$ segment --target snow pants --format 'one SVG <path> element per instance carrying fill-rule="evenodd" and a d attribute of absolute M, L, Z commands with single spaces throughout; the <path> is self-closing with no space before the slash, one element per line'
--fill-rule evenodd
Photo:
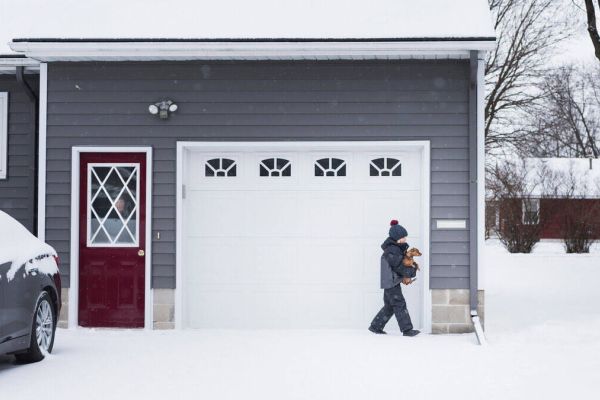
<path fill-rule="evenodd" d="M 401 289 L 401 284 L 400 284 L 388 289 L 384 289 L 384 305 L 372 321 L 371 327 L 377 330 L 382 330 L 394 314 L 396 318 L 401 331 L 404 332 L 413 329 L 413 327 L 409 313 L 407 309 L 406 302 Z"/>

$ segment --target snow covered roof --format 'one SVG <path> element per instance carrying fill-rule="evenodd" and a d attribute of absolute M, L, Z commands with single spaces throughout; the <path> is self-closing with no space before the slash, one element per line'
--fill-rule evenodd
<path fill-rule="evenodd" d="M 565 192 L 570 192 L 572 187 L 572 195 L 578 197 L 595 198 L 600 197 L 600 159 L 575 158 L 525 158 L 525 166 L 530 187 L 534 188 L 532 194 L 535 196 L 548 196 L 552 194 L 547 191 L 549 185 L 557 189 L 556 197 L 564 196 Z M 550 180 L 546 185 L 540 184 L 540 180 L 545 178 Z"/>
<path fill-rule="evenodd" d="M 159 41 L 172 43 L 178 40 L 191 41 L 235 42 L 248 45 L 248 41 L 316 42 L 327 41 L 363 42 L 360 48 L 369 48 L 364 42 L 417 42 L 425 49 L 433 47 L 431 42 L 462 42 L 455 48 L 476 50 L 490 48 L 494 43 L 494 32 L 487 0 L 295 0 L 291 1 L 271 0 L 223 0 L 215 2 L 192 0 L 153 1 L 131 0 L 55 0 L 42 9 L 38 0 L 20 0 L 16 2 L 2 1 L 0 11 L 0 54 L 22 51 L 29 55 L 52 42 L 59 43 L 74 42 L 85 47 L 82 43 L 104 43 L 103 48 L 136 39 L 140 48 L 140 41 Z M 8 46 L 11 39 L 36 38 L 23 40 Z"/>
<path fill-rule="evenodd" d="M 30 260 L 43 255 L 57 255 L 56 251 L 49 245 L 41 241 L 32 234 L 22 225 L 13 218 L 0 209 L 0 265 L 7 263 L 12 264 L 8 274 L 8 279 L 12 278 L 17 270 Z"/>

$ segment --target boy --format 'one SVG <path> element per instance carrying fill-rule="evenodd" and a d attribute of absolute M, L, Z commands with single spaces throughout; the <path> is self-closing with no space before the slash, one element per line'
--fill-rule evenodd
<path fill-rule="evenodd" d="M 402 266 L 402 260 L 405 253 L 409 246 L 406 242 L 406 237 L 408 234 L 405 228 L 398 224 L 398 220 L 392 220 L 390 224 L 389 236 L 381 246 L 384 252 L 381 257 L 381 288 L 384 289 L 384 305 L 372 322 L 369 328 L 370 331 L 377 334 L 383 334 L 387 333 L 383 329 L 393 314 L 395 315 L 400 328 L 404 336 L 412 337 L 417 335 L 421 332 L 414 329 L 406 306 L 406 302 L 402 293 L 400 283 L 407 285 L 411 283 L 416 274 L 416 268 Z"/>

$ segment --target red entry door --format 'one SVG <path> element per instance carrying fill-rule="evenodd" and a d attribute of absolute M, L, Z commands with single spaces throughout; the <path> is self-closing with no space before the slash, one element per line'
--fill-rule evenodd
<path fill-rule="evenodd" d="M 79 257 L 79 325 L 86 327 L 113 327 L 132 328 L 144 326 L 145 291 L 146 176 L 146 153 L 82 153 L 80 160 L 80 214 Z"/>

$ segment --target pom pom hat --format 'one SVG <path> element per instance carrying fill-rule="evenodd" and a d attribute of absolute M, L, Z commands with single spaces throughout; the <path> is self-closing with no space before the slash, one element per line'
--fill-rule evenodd
<path fill-rule="evenodd" d="M 392 239 L 396 241 L 408 235 L 407 231 L 403 226 L 399 225 L 397 220 L 392 220 L 390 223 L 389 235 Z"/>

